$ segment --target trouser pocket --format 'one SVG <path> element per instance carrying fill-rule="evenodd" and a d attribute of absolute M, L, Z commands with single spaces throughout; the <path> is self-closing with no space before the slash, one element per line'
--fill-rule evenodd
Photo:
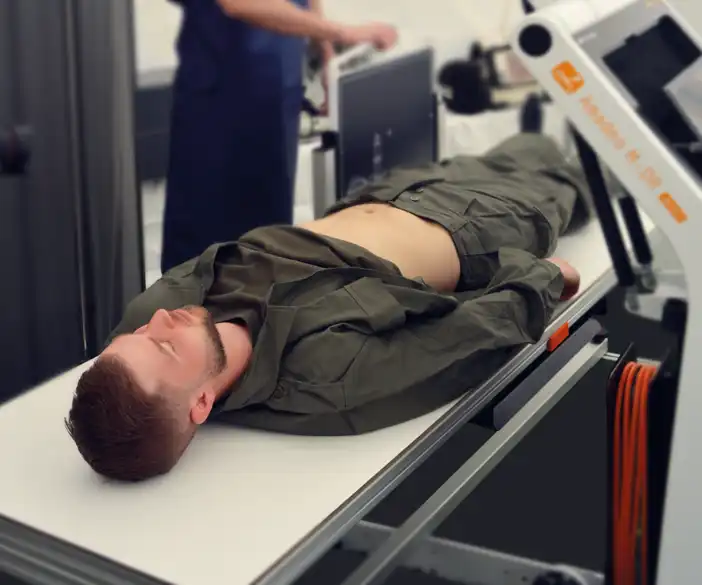
<path fill-rule="evenodd" d="M 529 202 L 485 193 L 477 193 L 465 211 L 466 220 L 464 229 L 475 242 L 473 250 L 467 252 L 481 254 L 495 252 L 501 248 L 508 247 L 526 251 L 537 257 L 544 257 L 549 254 L 555 243 L 555 235 L 551 223 L 538 207 Z"/>

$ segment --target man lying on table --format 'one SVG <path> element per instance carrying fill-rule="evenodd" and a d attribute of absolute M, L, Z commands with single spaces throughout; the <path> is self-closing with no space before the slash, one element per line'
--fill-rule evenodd
<path fill-rule="evenodd" d="M 200 256 L 171 270 L 132 302 L 103 352 L 79 380 L 66 425 L 83 458 L 96 472 L 110 478 L 135 481 L 166 473 L 176 464 L 202 423 L 219 420 L 281 432 L 327 435 L 360 433 L 395 424 L 431 411 L 477 386 L 522 346 L 540 340 L 559 301 L 570 297 L 578 290 L 579 274 L 565 262 L 549 257 L 587 193 L 579 169 L 569 166 L 550 138 L 536 134 L 517 134 L 482 157 L 459 157 L 427 167 L 397 170 L 334 206 L 324 218 L 295 227 L 275 226 L 253 230 L 238 241 L 211 246 Z"/>

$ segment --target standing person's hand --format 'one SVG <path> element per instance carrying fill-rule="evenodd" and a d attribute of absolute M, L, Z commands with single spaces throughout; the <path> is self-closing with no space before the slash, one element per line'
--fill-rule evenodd
<path fill-rule="evenodd" d="M 398 37 L 396 28 L 390 25 L 381 23 L 373 23 L 362 25 L 350 25 L 345 27 L 342 33 L 341 40 L 344 45 L 357 45 L 363 43 L 368 43 L 380 50 L 387 50 L 396 44 Z"/>

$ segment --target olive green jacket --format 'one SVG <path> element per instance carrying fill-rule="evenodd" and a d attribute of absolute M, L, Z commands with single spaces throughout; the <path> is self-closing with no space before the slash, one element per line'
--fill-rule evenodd
<path fill-rule="evenodd" d="M 564 285 L 558 267 L 521 250 L 503 249 L 484 259 L 493 265 L 493 277 L 485 288 L 455 295 L 438 294 L 424 284 L 386 271 L 351 267 L 322 269 L 303 279 L 272 285 L 265 300 L 265 314 L 248 370 L 217 408 L 213 420 L 290 433 L 332 435 L 362 433 L 405 421 L 430 411 L 475 388 L 524 344 L 537 341 L 543 334 Z M 200 257 L 172 270 L 130 303 L 124 318 L 112 335 L 133 331 L 148 321 L 156 308 L 172 309 L 193 304 L 204 304 L 214 278 L 214 260 L 223 247 L 241 245 L 233 243 L 212 246 Z"/>

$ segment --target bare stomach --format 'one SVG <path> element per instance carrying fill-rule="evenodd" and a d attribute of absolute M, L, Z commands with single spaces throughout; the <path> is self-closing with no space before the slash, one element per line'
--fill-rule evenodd
<path fill-rule="evenodd" d="M 430 286 L 439 291 L 448 292 L 455 290 L 460 274 L 460 265 L 458 256 L 450 235 L 443 227 L 386 204 L 370 203 L 347 208 L 327 217 L 299 225 L 304 228 L 316 233 L 353 243 L 394 264 L 406 278 L 421 278 Z"/>

